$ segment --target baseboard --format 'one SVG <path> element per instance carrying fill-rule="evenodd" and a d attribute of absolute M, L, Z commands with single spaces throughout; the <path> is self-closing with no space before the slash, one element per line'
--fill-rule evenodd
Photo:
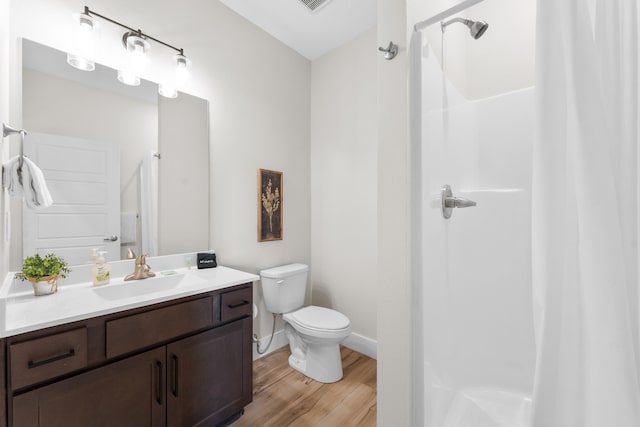
<path fill-rule="evenodd" d="M 268 354 L 285 346 L 289 344 L 283 329 L 277 331 L 274 335 L 273 340 L 267 351 L 263 354 L 257 354 L 257 348 L 256 343 L 253 343 L 253 360 L 256 360 L 267 355 Z M 263 351 L 268 344 L 271 337 L 270 335 L 259 339 L 260 343 L 260 347 Z"/>
<path fill-rule="evenodd" d="M 349 337 L 346 338 L 342 345 L 377 360 L 377 341 L 356 333 L 352 333 Z M 256 348 L 256 343 L 253 344 L 253 360 L 256 360 L 267 355 L 276 350 L 288 345 L 288 341 L 284 332 L 284 330 L 279 330 L 274 335 L 273 341 L 267 351 L 263 354 L 258 354 Z M 261 349 L 264 349 L 268 343 L 271 335 L 259 339 Z"/>
<path fill-rule="evenodd" d="M 342 345 L 367 356 L 377 360 L 377 341 L 359 334 L 355 333 L 351 333 L 351 335 L 345 339 Z"/>

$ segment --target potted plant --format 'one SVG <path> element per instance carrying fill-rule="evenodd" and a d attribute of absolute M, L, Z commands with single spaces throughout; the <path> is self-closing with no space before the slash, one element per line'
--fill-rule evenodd
<path fill-rule="evenodd" d="M 68 267 L 67 263 L 63 258 L 51 253 L 42 257 L 38 254 L 26 257 L 24 261 L 22 271 L 17 273 L 15 277 L 23 280 L 27 280 L 31 282 L 34 288 L 35 296 L 51 294 L 57 292 L 57 280 L 60 278 L 65 278 L 71 271 Z"/>

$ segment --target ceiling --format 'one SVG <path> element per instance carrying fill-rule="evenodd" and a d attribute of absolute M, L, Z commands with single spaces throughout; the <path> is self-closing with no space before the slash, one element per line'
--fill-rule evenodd
<path fill-rule="evenodd" d="M 310 60 L 314 60 L 333 49 L 351 40 L 376 25 L 376 0 L 329 0 L 326 4 L 312 12 L 299 0 L 219 0 L 225 5 Z"/>

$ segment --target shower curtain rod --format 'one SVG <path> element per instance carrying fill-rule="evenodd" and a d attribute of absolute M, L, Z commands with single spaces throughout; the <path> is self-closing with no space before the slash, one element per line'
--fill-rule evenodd
<path fill-rule="evenodd" d="M 465 0 L 423 21 L 419 22 L 414 25 L 414 31 L 418 32 L 424 29 L 433 24 L 438 23 L 447 18 L 455 14 L 467 9 L 472 6 L 485 0 Z"/>

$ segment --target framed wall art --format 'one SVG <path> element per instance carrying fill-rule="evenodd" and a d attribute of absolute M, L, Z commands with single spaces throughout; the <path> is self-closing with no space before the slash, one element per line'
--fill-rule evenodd
<path fill-rule="evenodd" d="M 259 169 L 258 176 L 258 241 L 262 242 L 278 240 L 282 240 L 283 195 L 282 180 L 282 172 L 263 169 Z"/>

